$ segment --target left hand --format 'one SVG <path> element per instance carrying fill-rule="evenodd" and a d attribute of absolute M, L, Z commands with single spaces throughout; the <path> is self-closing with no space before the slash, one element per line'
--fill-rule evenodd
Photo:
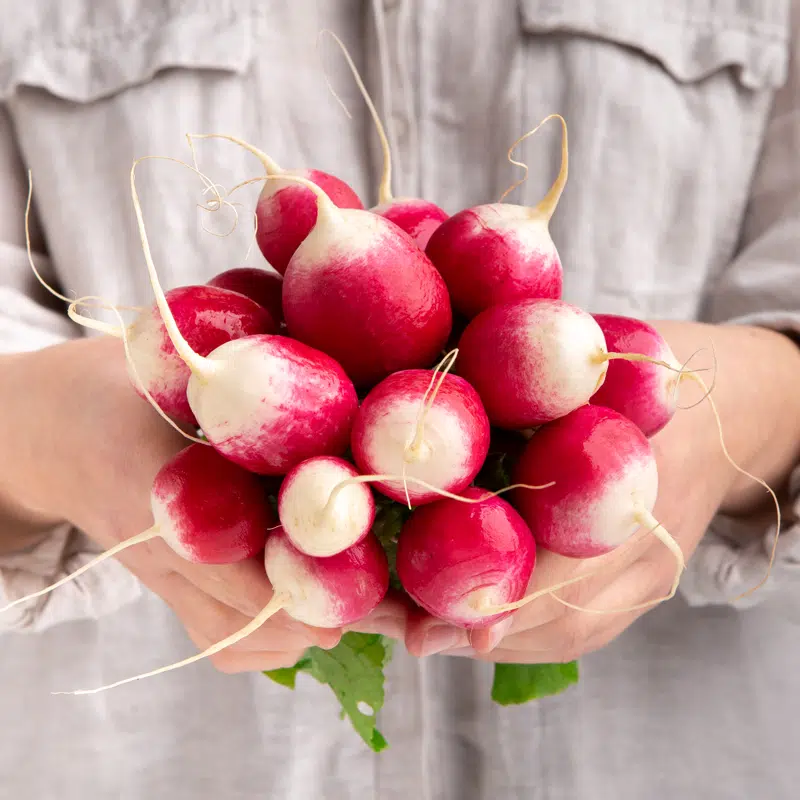
<path fill-rule="evenodd" d="M 533 663 L 569 662 L 608 644 L 649 609 L 598 614 L 568 608 L 546 594 L 494 626 L 469 633 L 421 613 L 410 619 L 405 640 L 410 653 L 421 656 L 438 652 L 500 662 Z M 752 481 L 739 487 L 741 477 L 724 458 L 710 404 L 706 401 L 688 410 L 678 410 L 671 422 L 651 440 L 659 470 L 659 495 L 653 514 L 679 543 L 687 562 L 717 511 L 726 502 L 741 508 L 743 493 L 753 491 Z M 769 401 L 770 385 L 775 391 L 775 380 L 798 362 L 783 363 L 795 357 L 776 333 L 746 329 L 713 329 L 717 353 L 731 356 L 736 370 L 720 374 L 714 394 L 725 428 L 726 444 L 743 467 L 760 473 L 772 486 L 797 456 L 800 433 L 783 425 L 780 415 L 771 417 L 771 431 L 754 423 L 759 411 L 746 406 Z M 539 549 L 531 592 L 582 574 L 600 573 L 557 592 L 558 596 L 575 605 L 594 610 L 616 610 L 651 602 L 668 594 L 677 568 L 673 554 L 651 534 L 641 531 L 617 549 L 601 557 L 584 560 L 567 558 Z M 708 334 L 708 327 L 689 323 L 665 323 L 663 331 L 680 361 L 708 342 L 697 338 L 698 333 Z M 759 376 L 741 368 L 749 350 L 754 350 L 754 371 L 766 372 L 758 395 L 751 390 Z M 691 405 L 701 396 L 695 384 L 687 380 L 681 390 L 681 405 Z M 781 368 L 769 373 L 766 355 L 775 347 Z M 774 440 L 774 461 L 764 463 L 764 450 Z M 789 414 L 797 413 L 793 406 L 786 406 Z M 771 409 L 778 415 L 784 407 Z M 735 488 L 735 499 L 727 501 Z M 739 381 L 749 381 L 746 389 Z"/>

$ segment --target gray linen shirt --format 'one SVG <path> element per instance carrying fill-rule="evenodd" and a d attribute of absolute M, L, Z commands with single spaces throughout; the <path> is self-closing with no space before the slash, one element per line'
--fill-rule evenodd
<path fill-rule="evenodd" d="M 0 351 L 30 350 L 82 334 L 60 313 L 44 308 L 29 276 L 21 227 L 28 167 L 34 173 L 38 217 L 49 249 L 39 264 L 67 290 L 140 305 L 152 302 L 127 191 L 131 160 L 151 153 L 186 159 L 185 132 L 235 133 L 268 151 L 281 165 L 323 168 L 347 179 L 368 203 L 375 203 L 380 160 L 375 135 L 341 59 L 326 47 L 324 61 L 353 118 L 348 120 L 326 87 L 314 41 L 320 29 L 331 28 L 347 41 L 386 119 L 395 159 L 395 194 L 425 196 L 451 211 L 496 199 L 518 174 L 504 159 L 509 144 L 548 113 L 562 112 L 570 125 L 571 178 L 551 227 L 565 267 L 565 298 L 588 309 L 647 317 L 739 321 L 800 330 L 800 19 L 788 0 L 381 0 L 251 0 L 104 0 L 5 0 L 0 15 Z M 43 602 L 0 619 L 0 800 L 201 800 L 528 799 L 567 800 L 792 800 L 798 796 L 800 723 L 800 531 L 789 521 L 773 582 L 747 610 L 722 603 L 764 569 L 766 530 L 750 528 L 747 548 L 731 546 L 719 519 L 692 561 L 678 598 L 646 615 L 609 647 L 584 659 L 581 684 L 564 695 L 512 710 L 491 705 L 491 667 L 455 658 L 412 659 L 397 649 L 381 724 L 392 749 L 374 757 L 338 717 L 328 691 L 307 680 L 292 694 L 258 675 L 222 676 L 207 663 L 94 697 L 52 697 L 49 691 L 101 683 L 183 657 L 194 649 L 174 616 L 116 563 L 107 564 Z M 143 168 L 140 189 L 156 263 L 166 286 L 199 281 L 242 262 L 251 242 L 246 224 L 221 241 L 201 232 L 197 182 L 176 166 L 151 162 Z M 82 534 L 63 525 L 38 547 L 0 559 L 0 604 L 77 567 L 93 550 Z M 532 172 L 514 200 L 534 204 L 552 178 L 559 158 L 556 126 L 543 130 L 520 149 Z M 203 171 L 228 185 L 259 172 L 253 157 L 225 143 L 203 143 L 198 150 Z"/>

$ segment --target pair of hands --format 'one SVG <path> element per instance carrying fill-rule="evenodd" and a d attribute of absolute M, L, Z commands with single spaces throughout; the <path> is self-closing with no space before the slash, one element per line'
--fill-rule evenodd
<path fill-rule="evenodd" d="M 130 388 L 120 342 L 103 338 L 70 343 L 19 358 L 14 366 L 21 384 L 29 387 L 15 413 L 36 420 L 34 445 L 18 471 L 18 485 L 9 485 L 11 494 L 40 515 L 69 520 L 106 548 L 150 526 L 149 490 L 159 466 L 186 445 Z M 494 661 L 529 663 L 571 660 L 606 645 L 645 611 L 596 615 L 571 609 L 545 595 L 493 627 L 468 633 L 434 619 L 392 595 L 367 619 L 353 626 L 354 630 L 382 633 L 405 642 L 412 655 L 423 656 L 439 652 Z M 272 590 L 258 560 L 229 566 L 211 567 L 187 563 L 158 539 L 120 554 L 120 560 L 171 607 L 198 648 L 203 649 L 243 627 L 269 600 Z M 652 442 L 657 458 L 661 483 L 655 515 L 672 534 L 688 559 L 737 476 L 723 463 L 719 442 L 708 412 L 701 407 L 679 413 Z M 617 609 L 653 600 L 669 592 L 675 569 L 674 557 L 656 538 L 640 535 L 608 555 L 584 562 L 539 551 L 532 591 L 602 567 L 600 574 L 560 591 L 559 596 L 573 604 L 596 609 Z M 309 628 L 280 612 L 256 633 L 211 660 L 223 672 L 261 671 L 294 664 L 308 646 L 334 647 L 343 631 Z M 58 413 L 53 413 L 53 397 L 58 397 Z"/>

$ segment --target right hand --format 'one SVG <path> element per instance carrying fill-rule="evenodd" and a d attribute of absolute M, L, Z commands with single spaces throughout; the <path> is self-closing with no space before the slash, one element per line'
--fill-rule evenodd
<path fill-rule="evenodd" d="M 150 487 L 161 465 L 190 443 L 164 422 L 151 407 L 134 392 L 127 375 L 122 343 L 114 339 L 106 337 L 76 340 L 31 353 L 1 357 L 0 409 L 0 438 L 5 453 L 13 456 L 0 462 L 0 493 L 41 526 L 44 521 L 69 521 L 105 549 L 153 525 L 149 502 Z M 119 554 L 118 559 L 173 609 L 197 647 L 202 650 L 242 628 L 266 605 L 273 593 L 260 558 L 237 564 L 222 566 L 192 564 L 178 556 L 162 539 L 155 539 Z M 258 631 L 210 659 L 223 672 L 257 671 L 293 665 L 312 644 L 330 649 L 338 642 L 342 631 L 313 628 L 294 621 L 282 610 Z"/>

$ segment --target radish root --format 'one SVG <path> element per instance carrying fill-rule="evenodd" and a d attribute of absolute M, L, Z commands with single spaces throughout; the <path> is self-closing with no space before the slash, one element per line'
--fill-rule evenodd
<path fill-rule="evenodd" d="M 689 373 L 705 392 L 705 399 L 709 402 L 715 421 L 723 454 L 730 465 L 739 473 L 764 487 L 769 494 L 775 507 L 776 515 L 776 528 L 767 568 L 764 576 L 756 585 L 731 599 L 731 602 L 735 602 L 752 594 L 764 585 L 770 577 L 775 558 L 782 525 L 782 514 L 779 500 L 773 489 L 762 479 L 747 471 L 736 463 L 730 454 L 724 439 L 723 428 L 719 412 L 710 391 L 700 377 L 693 373 Z"/>
<path fill-rule="evenodd" d="M 74 298 L 70 298 L 60 293 L 46 282 L 36 266 L 33 256 L 30 232 L 30 216 L 32 201 L 33 186 L 31 169 L 28 173 L 28 182 L 29 186 L 25 213 L 24 218 L 27 258 L 33 274 L 41 286 L 54 297 L 69 304 L 74 303 Z M 106 309 L 111 308 L 108 300 L 94 296 L 91 298 L 100 301 L 95 306 Z M 142 312 L 142 308 L 137 306 L 116 305 L 118 309 Z M 85 327 L 92 327 L 90 324 Z M 79 303 L 82 305 L 89 304 Z"/>
<path fill-rule="evenodd" d="M 51 694 L 60 695 L 86 695 L 100 693 L 133 682 L 185 667 L 211 656 L 237 643 L 251 634 L 266 623 L 269 619 L 282 609 L 287 608 L 290 602 L 289 596 L 284 594 L 275 594 L 272 599 L 250 623 L 237 632 L 208 648 L 202 652 L 179 662 L 93 689 L 86 689 L 64 692 L 55 692 Z"/>
<path fill-rule="evenodd" d="M 359 90 L 366 104 L 375 126 L 379 139 L 383 157 L 383 171 L 379 186 L 378 201 L 381 205 L 390 203 L 393 199 L 391 188 L 391 151 L 385 130 L 373 101 L 354 63 L 348 50 L 339 37 L 329 29 L 323 29 L 318 36 L 317 43 L 326 34 L 330 36 L 339 47 L 350 69 Z M 351 119 L 350 113 L 342 100 L 332 87 L 328 74 L 323 65 L 323 70 L 327 86 L 346 114 Z"/>
<path fill-rule="evenodd" d="M 407 476 L 406 480 L 446 498 L 469 504 L 476 504 L 514 489 L 523 489 L 538 490 L 552 487 L 556 482 L 541 485 L 513 484 L 493 492 L 488 492 L 480 498 L 467 498 L 439 488 L 421 479 Z M 345 479 L 332 488 L 326 505 L 322 508 L 325 514 L 334 503 L 339 495 L 348 485 L 377 482 L 396 481 L 403 480 L 403 475 L 379 474 L 361 475 Z"/>
<path fill-rule="evenodd" d="M 114 546 L 70 574 L 47 587 L 13 601 L 0 609 L 0 614 L 16 606 L 45 595 L 73 580 L 103 561 L 135 545 L 160 537 L 159 530 L 155 526 Z"/>
<path fill-rule="evenodd" d="M 544 118 L 540 123 L 516 140 L 508 151 L 507 158 L 511 164 L 521 167 L 524 171 L 523 177 L 514 183 L 500 196 L 498 203 L 502 203 L 508 195 L 528 179 L 529 169 L 525 163 L 515 160 L 512 155 L 517 146 L 534 134 L 546 123 L 552 119 L 557 119 L 561 122 L 562 132 L 561 163 L 558 175 L 545 196 L 534 209 L 534 214 L 548 222 L 552 217 L 562 194 L 568 178 L 568 139 L 566 122 L 560 114 L 551 114 Z"/>

